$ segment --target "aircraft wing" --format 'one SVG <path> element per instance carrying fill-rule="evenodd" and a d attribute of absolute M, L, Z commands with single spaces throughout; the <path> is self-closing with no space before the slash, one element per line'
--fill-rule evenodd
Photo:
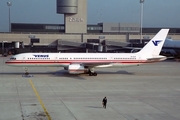
<path fill-rule="evenodd" d="M 84 66 L 93 67 L 103 66 L 107 66 L 111 64 L 112 63 L 83 63 Z"/>
<path fill-rule="evenodd" d="M 113 62 L 87 62 L 83 63 L 71 63 L 74 64 L 80 64 L 84 66 L 91 67 L 89 68 L 97 67 L 101 67 L 105 66 L 103 67 L 107 66 L 105 67 L 111 66 L 111 63 Z"/>

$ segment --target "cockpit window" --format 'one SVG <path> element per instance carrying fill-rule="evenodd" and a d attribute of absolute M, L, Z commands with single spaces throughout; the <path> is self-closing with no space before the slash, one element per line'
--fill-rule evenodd
<path fill-rule="evenodd" d="M 16 60 L 16 58 L 12 57 L 11 56 L 10 60 Z"/>

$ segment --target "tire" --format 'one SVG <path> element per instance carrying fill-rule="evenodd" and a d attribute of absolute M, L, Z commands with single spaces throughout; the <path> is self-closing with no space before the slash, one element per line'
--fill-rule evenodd
<path fill-rule="evenodd" d="M 94 74 L 93 72 L 93 76 L 97 76 L 97 75 L 96 71 Z"/>
<path fill-rule="evenodd" d="M 89 73 L 89 76 L 93 76 L 93 74 L 91 73 Z"/>

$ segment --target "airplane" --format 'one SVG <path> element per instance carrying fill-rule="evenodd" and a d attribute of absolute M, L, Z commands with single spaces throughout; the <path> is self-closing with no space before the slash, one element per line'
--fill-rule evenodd
<path fill-rule="evenodd" d="M 179 58 L 180 56 L 180 40 L 177 40 L 167 39 L 164 44 L 162 50 L 162 55 L 171 56 L 176 57 L 174 58 Z"/>
<path fill-rule="evenodd" d="M 97 76 L 97 74 L 94 70 L 94 68 L 118 67 L 138 66 L 142 64 L 152 63 L 162 61 L 166 59 L 166 56 L 159 55 L 166 38 L 169 31 L 169 29 L 162 29 L 141 49 L 139 52 L 135 53 L 23 53 L 12 56 L 9 60 L 5 61 L 6 65 L 20 67 L 64 67 L 65 70 L 68 70 L 69 74 L 81 74 L 86 73 L 90 75 L 88 76 Z M 26 70 L 25 74 L 29 74 Z"/>

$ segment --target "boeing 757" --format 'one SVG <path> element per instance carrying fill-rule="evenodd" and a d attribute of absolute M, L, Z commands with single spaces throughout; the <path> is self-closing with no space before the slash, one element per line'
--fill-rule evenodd
<path fill-rule="evenodd" d="M 164 60 L 167 58 L 165 56 L 159 55 L 166 38 L 168 33 L 169 29 L 162 29 L 138 52 L 136 53 L 26 53 L 18 54 L 13 56 L 7 61 L 6 62 L 7 65 L 21 67 L 64 67 L 65 71 L 67 69 L 70 74 L 77 74 L 86 73 L 90 75 L 88 76 L 97 76 L 97 74 L 94 70 L 94 68 L 118 67 L 137 66 L 138 66 L 142 64 L 152 63 Z"/>

